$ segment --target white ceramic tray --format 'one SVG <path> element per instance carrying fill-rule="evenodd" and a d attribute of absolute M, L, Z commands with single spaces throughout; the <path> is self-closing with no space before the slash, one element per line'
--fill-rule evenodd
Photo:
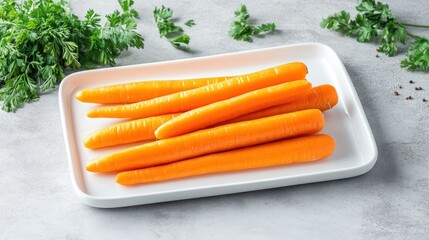
<path fill-rule="evenodd" d="M 96 207 L 107 208 L 128 206 L 202 197 L 272 188 L 352 177 L 363 174 L 372 168 L 377 158 L 377 148 L 370 128 L 360 102 L 345 67 L 335 52 L 326 45 L 311 43 L 293 45 L 221 55 L 173 61 L 128 66 L 88 71 L 71 74 L 62 82 L 59 92 L 60 109 L 72 183 L 79 198 L 86 204 Z M 84 88 L 113 84 L 154 79 L 171 79 L 190 78 L 225 75 L 235 75 L 259 70 L 294 61 L 302 61 L 308 66 L 309 72 L 307 78 L 314 86 L 325 83 L 335 85 L 339 95 L 339 103 L 335 108 L 325 113 L 326 125 L 323 131 L 336 139 L 337 146 L 334 155 L 324 160 L 310 163 L 238 172 L 201 176 L 184 179 L 130 187 L 126 187 L 116 184 L 114 174 L 94 174 L 86 171 L 84 167 L 92 158 L 117 150 L 113 148 L 94 151 L 86 149 L 82 143 L 84 136 L 93 130 L 114 123 L 118 120 L 106 119 L 90 119 L 86 117 L 86 112 L 97 105 L 81 103 L 74 98 L 76 92 Z"/>

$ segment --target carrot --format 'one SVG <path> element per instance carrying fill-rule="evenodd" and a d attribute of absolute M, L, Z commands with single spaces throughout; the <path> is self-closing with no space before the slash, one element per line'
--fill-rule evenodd
<path fill-rule="evenodd" d="M 182 91 L 196 88 L 219 82 L 226 80 L 231 77 L 214 77 L 212 78 L 186 79 L 184 80 L 168 80 L 164 81 L 160 80 L 154 81 L 150 81 L 136 82 L 106 86 L 89 89 L 80 90 L 76 95 L 77 99 L 83 102 L 102 104 L 111 104 L 134 103 L 158 97 Z"/>
<path fill-rule="evenodd" d="M 334 87 L 328 84 L 324 84 L 313 88 L 308 92 L 307 96 L 303 98 L 296 101 L 280 105 L 265 109 L 238 117 L 227 121 L 216 124 L 216 126 L 221 125 L 238 122 L 250 120 L 292 112 L 297 111 L 308 109 L 318 109 L 322 111 L 328 110 L 332 108 L 337 104 L 338 100 L 338 96 L 336 91 Z"/>
<path fill-rule="evenodd" d="M 181 135 L 208 127 L 220 122 L 224 121 L 269 107 L 284 103 L 291 102 L 300 98 L 304 97 L 311 88 L 311 83 L 304 80 L 299 80 L 268 87 L 260 89 L 222 101 L 217 102 L 198 108 L 191 110 L 172 119 L 163 124 L 156 130 L 155 135 L 158 139 L 163 139 Z"/>
<path fill-rule="evenodd" d="M 154 132 L 160 126 L 167 121 L 181 114 L 179 113 L 134 120 L 134 121 L 120 123 L 113 126 L 100 129 L 88 135 L 85 141 L 85 146 L 92 149 L 97 149 L 103 147 L 115 146 L 130 143 L 144 141 L 151 141 L 156 139 Z M 337 104 L 338 98 L 335 88 L 330 85 L 326 84 L 312 88 L 308 95 L 302 99 L 296 101 L 265 109 L 229 120 L 215 125 L 215 126 L 219 126 L 237 122 L 245 121 L 297 111 L 308 109 L 318 109 L 322 111 L 328 110 Z M 169 118 L 166 116 L 172 116 Z"/>
<path fill-rule="evenodd" d="M 212 84 L 202 87 L 184 91 L 132 104 L 117 106 L 97 108 L 88 112 L 88 117 L 127 118 L 142 118 L 147 117 L 187 111 L 193 109 L 215 102 L 233 97 L 258 89 L 290 81 L 303 79 L 307 73 L 307 69 L 304 63 L 295 62 L 270 68 L 253 73 L 237 76 L 221 82 Z"/>
<path fill-rule="evenodd" d="M 179 115 L 180 114 L 169 114 L 165 115 L 152 117 L 130 121 L 120 123 L 100 129 L 89 134 L 85 137 L 84 142 L 85 147 L 92 149 L 96 149 L 106 147 L 114 146 L 142 141 L 155 140 L 154 132 L 159 126 L 171 119 Z"/>
<path fill-rule="evenodd" d="M 334 152 L 335 146 L 335 142 L 333 138 L 327 135 L 322 134 L 318 135 L 306 136 L 259 145 L 225 152 L 217 153 L 164 165 L 119 173 L 116 177 L 116 182 L 123 185 L 129 185 L 145 183 L 157 182 L 194 176 L 209 174 L 235 171 L 269 167 L 320 160 L 329 156 Z"/>
<path fill-rule="evenodd" d="M 311 134 L 320 131 L 324 125 L 324 120 L 323 115 L 320 110 L 312 109 L 269 117 L 255 120 L 231 124 L 203 130 L 180 136 L 148 143 L 96 158 L 86 166 L 87 170 L 93 172 L 109 172 L 136 169 L 164 164 L 216 152 L 254 145 L 302 135 Z"/>

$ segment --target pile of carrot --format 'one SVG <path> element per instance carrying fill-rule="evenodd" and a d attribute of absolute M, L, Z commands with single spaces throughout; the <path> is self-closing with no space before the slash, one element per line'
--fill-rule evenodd
<path fill-rule="evenodd" d="M 87 164 L 86 170 L 97 173 L 119 172 L 115 178 L 119 184 L 130 185 L 164 181 L 200 175 L 268 167 L 321 160 L 331 155 L 335 148 L 334 138 L 324 134 L 316 134 L 324 128 L 324 117 L 322 112 L 332 108 L 339 102 L 335 87 L 327 84 L 313 87 L 306 77 L 308 71 L 306 65 L 300 62 L 293 62 L 242 75 L 209 78 L 176 80 L 162 80 L 127 83 L 82 90 L 76 94 L 76 98 L 82 102 L 101 104 L 117 104 L 106 106 L 97 106 L 88 112 L 87 116 L 93 118 L 125 118 L 126 121 L 93 131 L 84 138 L 84 146 L 90 149 L 97 149 L 133 143 L 141 143 L 133 147 L 126 147 L 122 150 L 95 158 Z"/>

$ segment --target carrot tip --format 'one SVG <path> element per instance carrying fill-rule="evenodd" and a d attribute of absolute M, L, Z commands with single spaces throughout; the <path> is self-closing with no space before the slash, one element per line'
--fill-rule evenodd
<path fill-rule="evenodd" d="M 115 179 L 116 181 L 116 183 L 122 184 L 122 183 L 121 179 L 122 181 L 121 174 L 120 172 L 119 174 L 117 174 Z"/>
<path fill-rule="evenodd" d="M 87 113 L 87 117 L 92 118 L 96 117 L 95 116 L 94 111 L 90 110 L 92 111 L 90 111 Z"/>
<path fill-rule="evenodd" d="M 78 100 L 83 102 L 83 91 L 78 91 L 80 92 L 76 93 L 76 96 L 75 96 L 77 100 Z"/>
<path fill-rule="evenodd" d="M 92 144 L 88 143 L 84 143 L 84 146 L 89 149 L 94 150 L 98 149 L 99 148 L 101 147 L 98 147 Z"/>
<path fill-rule="evenodd" d="M 91 149 L 97 149 L 94 147 L 90 144 L 86 142 L 85 141 L 84 145 L 86 148 Z"/>
<path fill-rule="evenodd" d="M 127 185 L 131 185 L 134 183 L 129 183 L 131 182 L 127 181 L 127 178 L 129 178 L 125 172 L 121 173 L 118 173 L 116 176 L 116 183 L 126 186 Z"/>
<path fill-rule="evenodd" d="M 93 149 L 93 145 L 90 137 L 86 136 L 88 137 L 85 137 L 83 145 L 87 148 L 92 149 Z"/>
<path fill-rule="evenodd" d="M 96 166 L 95 162 L 91 162 L 86 165 L 86 170 L 92 172 L 97 172 Z"/>

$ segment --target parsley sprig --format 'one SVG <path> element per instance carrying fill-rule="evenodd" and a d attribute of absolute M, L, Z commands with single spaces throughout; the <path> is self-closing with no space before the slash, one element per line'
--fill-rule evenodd
<path fill-rule="evenodd" d="M 334 14 L 322 20 L 321 27 L 333 30 L 355 38 L 362 43 L 378 39 L 379 46 L 378 51 L 384 53 L 388 56 L 393 56 L 397 54 L 399 44 L 405 45 L 412 37 L 414 40 L 406 54 L 406 58 L 401 63 L 401 67 L 411 71 L 420 70 L 425 71 L 429 71 L 429 39 L 422 37 L 413 35 L 407 29 L 407 27 L 412 27 L 429 28 L 429 26 L 405 23 L 398 20 L 391 11 L 388 4 L 384 4 L 373 0 L 361 0 L 356 7 L 358 13 L 354 19 L 351 18 L 350 13 L 343 11 Z"/>
<path fill-rule="evenodd" d="M 185 50 L 189 49 L 188 45 L 190 41 L 190 37 L 186 34 L 184 32 L 183 28 L 175 25 L 175 24 L 171 19 L 173 15 L 173 10 L 162 5 L 161 8 L 155 7 L 153 14 L 154 19 L 157 25 L 158 30 L 161 38 L 163 38 L 169 42 L 173 46 L 178 49 Z M 190 27 L 195 25 L 194 20 L 189 20 L 184 24 Z"/>
<path fill-rule="evenodd" d="M 242 4 L 239 9 L 234 12 L 234 20 L 229 31 L 229 36 L 236 40 L 241 41 L 245 41 L 252 42 L 252 36 L 258 36 L 265 33 L 275 30 L 276 26 L 274 23 L 270 23 L 262 24 L 256 27 L 249 24 L 248 20 L 250 16 L 247 9 L 246 5 Z"/>
<path fill-rule="evenodd" d="M 42 0 L 26 0 L 19 3 L 13 0 L 2 0 L 0 4 L 0 102 L 2 102 L 2 109 L 6 111 L 15 111 L 26 103 L 38 100 L 40 94 L 53 89 L 61 82 L 65 75 L 64 68 L 75 69 L 83 67 L 88 68 L 98 65 L 115 65 L 115 60 L 122 52 L 130 47 L 143 48 L 143 38 L 136 31 L 136 24 L 135 20 L 138 16 L 137 12 L 132 8 L 133 0 L 118 0 L 123 11 L 115 11 L 111 14 L 107 15 L 105 23 L 101 25 L 101 17 L 92 10 L 87 11 L 85 18 L 81 20 L 75 15 L 71 13 L 66 1 Z"/>
<path fill-rule="evenodd" d="M 406 68 L 410 71 L 421 70 L 425 71 L 429 71 L 429 40 L 425 38 L 420 37 L 416 37 L 413 43 L 406 54 L 406 58 L 401 62 L 401 66 L 402 68 Z"/>

